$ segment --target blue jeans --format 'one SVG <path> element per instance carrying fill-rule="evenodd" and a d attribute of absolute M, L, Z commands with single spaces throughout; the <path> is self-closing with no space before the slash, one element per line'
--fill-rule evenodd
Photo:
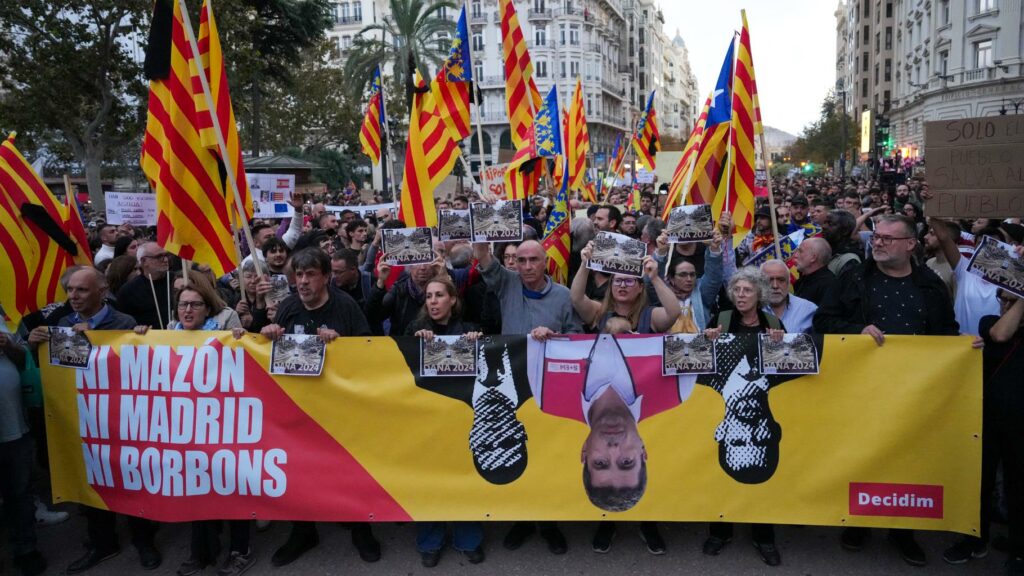
<path fill-rule="evenodd" d="M 478 522 L 452 522 L 452 547 L 456 550 L 462 552 L 474 550 L 480 547 L 483 538 L 482 523 Z M 446 523 L 442 522 L 418 522 L 416 543 L 419 553 L 434 552 L 440 550 L 445 543 Z"/>
<path fill-rule="evenodd" d="M 35 520 L 34 502 L 30 489 L 30 477 L 33 466 L 33 444 L 30 435 L 26 434 L 16 440 L 0 443 L 0 497 L 4 499 L 3 520 L 13 556 L 20 556 L 36 550 Z"/>

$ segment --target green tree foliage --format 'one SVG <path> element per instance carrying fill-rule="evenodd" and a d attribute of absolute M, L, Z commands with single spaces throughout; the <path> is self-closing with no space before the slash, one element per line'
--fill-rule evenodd
<path fill-rule="evenodd" d="M 364 27 L 354 40 L 345 67 L 345 76 L 349 79 L 348 86 L 358 94 L 366 90 L 377 66 L 391 65 L 395 77 L 404 88 L 405 96 L 405 111 L 409 111 L 414 85 L 414 74 L 417 69 L 425 79 L 431 78 L 431 71 L 440 67 L 444 60 L 450 47 L 450 38 L 455 28 L 454 22 L 440 17 L 443 9 L 454 13 L 457 5 L 447 0 L 389 0 L 391 14 L 378 23 Z"/>
<path fill-rule="evenodd" d="M 103 162 L 122 153 L 122 148 L 140 140 L 144 118 L 140 108 L 145 101 L 140 65 L 132 53 L 142 38 L 136 32 L 147 18 L 151 0 L 20 0 L 16 2 L 0 2 L 0 104 L 2 129 L 20 132 L 18 144 L 27 154 L 45 146 L 60 157 L 75 159 L 84 168 L 92 200 L 102 203 L 101 170 Z"/>
<path fill-rule="evenodd" d="M 355 183 L 357 187 L 361 187 L 365 177 L 359 170 L 360 165 L 353 156 L 331 148 L 308 148 L 304 150 L 296 147 L 282 149 L 282 154 L 317 164 L 319 168 L 313 170 L 312 175 L 315 180 L 326 184 L 329 190 L 335 191 L 340 190 L 351 181 Z"/>
<path fill-rule="evenodd" d="M 854 147 L 859 135 L 857 124 L 851 118 L 846 118 L 846 132 L 847 136 L 845 146 L 842 138 L 843 124 L 843 112 L 833 93 L 829 93 L 821 105 L 821 111 L 819 119 L 804 129 L 803 133 L 787 150 L 785 155 L 796 161 L 807 161 L 817 164 L 825 164 L 830 165 L 839 159 L 844 149 L 848 151 Z"/>

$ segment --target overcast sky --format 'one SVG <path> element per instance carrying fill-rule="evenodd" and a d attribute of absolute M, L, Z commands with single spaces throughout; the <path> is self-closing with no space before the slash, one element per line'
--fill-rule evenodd
<path fill-rule="evenodd" d="M 838 2 L 827 0 L 789 0 L 759 1 L 715 0 L 707 2 L 660 0 L 665 19 L 665 32 L 671 40 L 678 29 L 688 48 L 690 65 L 697 78 L 700 92 L 699 106 L 702 106 L 720 71 L 731 34 L 741 28 L 740 10 L 745 7 L 751 35 L 752 51 L 763 122 L 799 136 L 805 126 L 817 119 L 822 101 L 835 82 L 835 9 Z"/>

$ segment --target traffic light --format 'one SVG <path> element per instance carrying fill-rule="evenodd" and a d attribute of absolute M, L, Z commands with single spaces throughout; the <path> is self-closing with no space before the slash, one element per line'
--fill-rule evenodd
<path fill-rule="evenodd" d="M 888 117 L 879 115 L 875 119 L 875 146 L 880 156 L 888 156 L 893 147 L 893 143 L 890 130 L 890 121 Z"/>

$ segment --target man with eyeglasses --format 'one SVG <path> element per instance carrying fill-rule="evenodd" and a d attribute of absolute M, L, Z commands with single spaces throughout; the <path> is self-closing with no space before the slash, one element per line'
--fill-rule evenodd
<path fill-rule="evenodd" d="M 112 308 L 103 300 L 107 290 L 107 281 L 103 274 L 94 268 L 85 267 L 75 272 L 68 278 L 66 288 L 72 313 L 60 319 L 56 326 L 72 328 L 77 331 L 94 330 L 131 330 L 138 324 L 135 319 Z M 68 567 L 65 573 L 72 574 L 83 572 L 117 555 L 120 551 L 116 528 L 116 514 L 107 510 L 85 507 L 88 537 L 87 552 Z M 142 569 L 153 570 L 161 565 L 162 559 L 153 542 L 156 524 L 145 519 L 128 516 L 133 543 L 137 549 Z M 49 341 L 49 330 L 47 326 L 40 326 L 30 331 L 27 341 L 34 353 L 41 343 Z"/>
<path fill-rule="evenodd" d="M 138 324 L 150 326 L 154 329 L 163 329 L 170 321 L 170 287 L 168 275 L 170 256 L 157 242 L 145 242 L 139 246 L 137 252 L 140 274 L 124 285 L 117 293 L 117 306 L 119 311 L 134 318 Z"/>
<path fill-rule="evenodd" d="M 914 262 L 913 255 L 917 244 L 915 224 L 903 215 L 887 214 L 879 218 L 871 237 L 872 255 L 863 262 L 844 271 L 826 295 L 813 320 L 814 331 L 826 334 L 868 334 L 880 347 L 884 344 L 886 334 L 913 335 L 958 335 L 959 329 L 947 288 L 940 278 L 929 269 Z M 904 561 L 916 567 L 927 563 L 925 554 L 909 530 L 890 530 L 889 539 L 898 549 Z M 855 551 L 862 549 L 869 533 L 868 528 L 846 528 L 840 542 L 845 549 Z"/>

